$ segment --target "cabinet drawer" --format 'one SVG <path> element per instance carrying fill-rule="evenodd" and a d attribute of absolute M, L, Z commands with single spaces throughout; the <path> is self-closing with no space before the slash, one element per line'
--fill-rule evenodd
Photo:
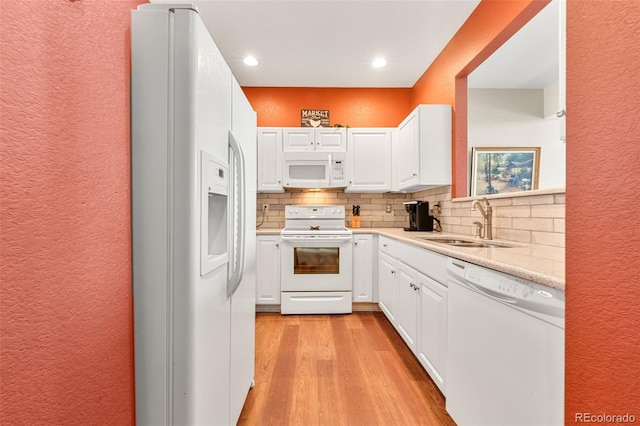
<path fill-rule="evenodd" d="M 378 247 L 379 251 L 389 255 L 393 257 L 397 257 L 397 249 L 398 241 L 382 236 L 380 236 L 378 240 Z"/>
<path fill-rule="evenodd" d="M 446 257 L 428 250 L 420 248 L 407 244 L 396 242 L 395 247 L 398 259 L 422 273 L 441 283 L 446 285 L 447 281 L 446 262 Z"/>

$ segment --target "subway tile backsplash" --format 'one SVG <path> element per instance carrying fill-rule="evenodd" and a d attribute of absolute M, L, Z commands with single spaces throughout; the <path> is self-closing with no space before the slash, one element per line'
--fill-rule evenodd
<path fill-rule="evenodd" d="M 315 192 L 300 190 L 289 190 L 282 194 L 271 194 L 259 193 L 257 199 L 257 224 L 262 223 L 261 228 L 284 228 L 284 206 L 289 205 L 319 205 L 328 204 L 345 205 L 347 214 L 346 221 L 347 226 L 351 226 L 351 205 L 360 205 L 361 228 L 399 228 L 408 226 L 408 215 L 404 208 L 403 202 L 413 200 L 428 201 L 431 209 L 438 201 L 442 207 L 440 215 L 443 231 L 473 236 L 474 227 L 473 222 L 481 219 L 479 212 L 470 211 L 472 199 L 452 202 L 450 186 L 410 194 L 398 193 L 371 194 L 365 193 L 345 193 L 340 189 L 331 189 Z M 552 247 L 565 247 L 565 193 L 556 192 L 548 194 L 523 195 L 507 198 L 490 199 L 493 210 L 493 230 L 494 238 L 518 242 L 523 242 Z M 265 203 L 269 206 L 263 220 L 262 207 Z M 386 212 L 389 205 L 390 212 Z"/>

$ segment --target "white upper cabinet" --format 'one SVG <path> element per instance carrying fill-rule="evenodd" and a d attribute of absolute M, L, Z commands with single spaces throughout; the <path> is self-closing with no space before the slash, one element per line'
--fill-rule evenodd
<path fill-rule="evenodd" d="M 257 145 L 258 167 L 258 173 L 257 192 L 263 192 L 280 193 L 284 192 L 282 180 L 283 167 L 282 160 L 283 156 L 282 149 L 282 128 L 276 128 L 262 127 L 258 128 Z"/>
<path fill-rule="evenodd" d="M 348 184 L 344 192 L 385 192 L 391 190 L 392 170 L 392 140 L 396 129 L 386 128 L 354 128 L 347 131 L 347 162 Z"/>
<path fill-rule="evenodd" d="M 306 152 L 310 151 L 333 152 L 345 152 L 347 147 L 346 136 L 346 128 L 312 128 L 283 128 L 284 152 Z"/>
<path fill-rule="evenodd" d="M 412 192 L 451 184 L 451 137 L 452 129 L 450 105 L 420 105 L 398 126 L 397 165 L 397 176 L 398 190 Z"/>

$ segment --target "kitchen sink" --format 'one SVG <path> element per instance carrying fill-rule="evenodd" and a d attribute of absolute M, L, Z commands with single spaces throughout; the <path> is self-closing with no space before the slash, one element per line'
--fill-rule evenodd
<path fill-rule="evenodd" d="M 430 242 L 434 242 L 459 247 L 486 248 L 507 248 L 514 247 L 513 245 L 487 240 L 468 239 L 458 238 L 436 237 L 417 237 Z"/>

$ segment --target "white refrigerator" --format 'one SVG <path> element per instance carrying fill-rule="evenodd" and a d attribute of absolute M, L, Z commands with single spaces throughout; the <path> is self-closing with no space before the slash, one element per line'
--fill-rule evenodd
<path fill-rule="evenodd" d="M 133 288 L 136 425 L 229 425 L 237 422 L 254 377 L 255 295 L 256 116 L 194 7 L 190 5 L 144 4 L 132 13 L 132 78 L 131 83 Z"/>

